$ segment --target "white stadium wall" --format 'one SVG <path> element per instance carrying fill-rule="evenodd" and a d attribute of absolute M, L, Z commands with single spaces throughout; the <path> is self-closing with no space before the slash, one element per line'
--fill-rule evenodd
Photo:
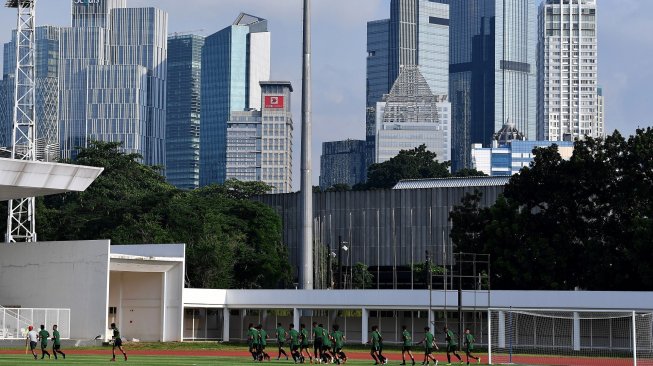
<path fill-rule="evenodd" d="M 71 312 L 71 339 L 92 339 L 101 334 L 107 329 L 109 254 L 109 240 L 89 241 L 48 242 L 9 244 L 0 246 L 0 306 L 19 306 L 25 308 L 69 308 Z"/>

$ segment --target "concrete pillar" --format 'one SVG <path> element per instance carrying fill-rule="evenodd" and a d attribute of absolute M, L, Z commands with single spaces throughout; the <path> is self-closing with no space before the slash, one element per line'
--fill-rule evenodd
<path fill-rule="evenodd" d="M 365 344 L 368 340 L 368 330 L 369 328 L 368 323 L 369 313 L 368 309 L 364 308 L 362 308 L 361 327 L 361 344 Z"/>
<path fill-rule="evenodd" d="M 428 325 L 430 328 L 430 330 L 431 334 L 435 335 L 436 334 L 435 315 L 435 311 L 431 310 L 427 310 L 428 314 Z"/>
<path fill-rule="evenodd" d="M 501 348 L 506 348 L 506 316 L 504 311 L 499 311 L 498 316 L 498 347 Z"/>
<path fill-rule="evenodd" d="M 301 309 L 295 308 L 293 310 L 293 324 L 295 325 L 295 329 L 299 331 L 300 329 L 301 319 L 300 321 L 301 313 Z"/>
<path fill-rule="evenodd" d="M 223 325 L 222 334 L 223 342 L 229 342 L 230 338 L 230 311 L 227 307 L 223 308 Z"/>
<path fill-rule="evenodd" d="M 167 301 L 166 302 L 167 296 L 167 272 L 163 272 L 162 275 L 161 308 L 161 342 L 167 342 L 166 333 L 166 327 L 167 327 L 166 323 Z"/>
<path fill-rule="evenodd" d="M 581 330 L 579 313 L 574 311 L 573 316 L 573 347 L 574 351 L 580 351 L 581 347 Z"/>
<path fill-rule="evenodd" d="M 267 330 L 268 326 L 267 323 L 268 311 L 266 310 L 261 310 L 261 313 L 260 318 L 262 326 Z M 276 327 L 276 324 L 275 325 Z"/>

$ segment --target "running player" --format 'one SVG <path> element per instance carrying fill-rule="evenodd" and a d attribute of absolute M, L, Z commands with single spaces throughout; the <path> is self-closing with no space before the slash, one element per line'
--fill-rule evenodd
<path fill-rule="evenodd" d="M 314 348 L 313 356 L 318 364 L 321 359 L 321 352 L 323 344 L 322 333 L 323 333 L 322 329 L 317 322 L 313 322 L 312 325 L 313 346 Z"/>
<path fill-rule="evenodd" d="M 332 328 L 333 330 L 330 336 L 333 341 L 333 355 L 334 359 L 337 364 L 346 363 L 347 357 L 345 353 L 343 352 L 344 342 L 346 338 L 343 333 L 339 329 L 339 325 L 334 324 Z"/>
<path fill-rule="evenodd" d="M 451 352 L 457 357 L 460 362 L 462 362 L 462 358 L 460 356 L 457 352 L 458 344 L 456 340 L 456 336 L 454 332 L 448 329 L 449 328 L 445 325 L 444 329 L 446 344 L 447 342 L 447 347 L 446 351 L 448 363 L 451 364 Z"/>
<path fill-rule="evenodd" d="M 306 329 L 306 327 L 304 323 L 300 324 L 300 354 L 302 359 L 302 363 L 306 361 L 305 360 L 304 354 L 306 354 L 309 358 L 310 363 L 312 363 L 312 357 L 309 348 L 309 339 L 308 332 Z"/>
<path fill-rule="evenodd" d="M 57 325 L 53 325 L 53 329 L 52 338 L 53 344 L 52 348 L 55 359 L 55 360 L 58 359 L 57 354 L 58 353 L 62 355 L 63 359 L 67 358 L 66 357 L 65 353 L 61 351 L 60 333 L 59 333 Z"/>
<path fill-rule="evenodd" d="M 262 328 L 262 324 L 259 324 L 257 327 L 259 338 L 259 361 L 267 360 L 268 361 L 271 359 L 269 355 L 265 350 L 267 343 L 268 336 L 266 331 Z"/>
<path fill-rule="evenodd" d="M 278 355 L 277 360 L 279 360 L 282 353 L 286 358 L 286 360 L 288 360 L 288 356 L 284 349 L 283 349 L 287 334 L 281 323 L 278 323 L 275 332 L 277 337 L 278 351 Z"/>
<path fill-rule="evenodd" d="M 469 360 L 470 358 L 475 359 L 479 365 L 481 361 L 479 357 L 474 356 L 471 354 L 474 348 L 475 339 L 473 335 L 471 334 L 469 329 L 466 329 L 465 332 L 464 344 L 465 346 L 465 351 L 467 358 L 467 365 L 471 364 L 470 363 Z"/>
<path fill-rule="evenodd" d="M 253 323 L 249 323 L 248 328 L 247 340 L 248 342 L 248 349 L 252 356 L 254 361 L 258 360 L 258 332 L 256 328 L 254 327 Z"/>
<path fill-rule="evenodd" d="M 437 345 L 434 341 L 434 335 L 430 332 L 430 328 L 428 326 L 424 328 L 425 335 L 423 340 L 417 343 L 418 345 L 423 343 L 425 348 L 424 351 L 424 359 L 421 365 L 429 365 L 429 360 L 433 360 L 434 365 L 438 366 L 438 362 L 432 354 L 434 347 L 437 351 L 439 349 Z"/>
<path fill-rule="evenodd" d="M 38 339 L 38 334 L 34 329 L 32 325 L 31 324 L 28 328 L 28 332 L 26 338 L 26 349 L 29 341 L 29 346 L 33 356 L 36 361 L 37 357 L 36 350 Z"/>
<path fill-rule="evenodd" d="M 111 329 L 113 330 L 113 334 L 112 338 L 113 342 L 112 353 L 112 359 L 109 361 L 115 361 L 115 351 L 116 347 L 121 351 L 124 357 L 124 360 L 127 361 L 128 357 L 122 346 L 122 340 L 121 338 L 119 329 L 117 328 L 115 323 L 111 323 Z"/>
<path fill-rule="evenodd" d="M 290 345 L 291 355 L 295 363 L 301 362 L 303 363 L 302 357 L 299 350 L 300 350 L 301 341 L 300 340 L 300 333 L 294 328 L 294 324 L 292 322 L 289 326 L 288 338 Z"/>
<path fill-rule="evenodd" d="M 412 346 L 413 344 L 412 339 L 412 335 L 404 324 L 402 327 L 402 361 L 401 365 L 406 365 L 405 361 L 405 355 L 407 354 L 409 355 L 413 365 L 415 365 L 415 361 L 414 357 L 412 353 Z"/>
<path fill-rule="evenodd" d="M 45 325 L 40 325 L 40 329 L 41 329 L 38 334 L 38 338 L 40 339 L 42 356 L 41 359 L 45 359 L 44 358 L 46 354 L 50 360 L 51 356 L 50 354 L 47 350 L 48 342 L 48 340 L 50 336 L 49 332 L 45 329 Z"/>
<path fill-rule="evenodd" d="M 370 354 L 375 361 L 375 365 L 378 364 L 384 364 L 388 361 L 382 356 L 381 351 L 381 346 L 382 338 L 378 330 L 378 326 L 374 325 L 372 327 L 371 340 L 367 343 L 371 343 L 371 347 Z"/>
<path fill-rule="evenodd" d="M 323 343 L 321 351 L 321 359 L 323 363 L 327 364 L 332 362 L 333 358 L 331 353 L 332 347 L 332 341 L 329 334 L 328 329 L 323 326 L 323 324 L 319 324 L 319 326 L 322 330 L 322 337 Z"/>

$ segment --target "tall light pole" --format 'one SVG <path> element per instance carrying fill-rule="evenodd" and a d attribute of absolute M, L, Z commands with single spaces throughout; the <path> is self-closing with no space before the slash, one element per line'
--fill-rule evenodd
<path fill-rule="evenodd" d="M 302 89 L 302 125 L 301 148 L 301 184 L 300 195 L 302 215 L 301 246 L 301 268 L 300 281 L 302 289 L 312 290 L 314 286 L 313 279 L 313 234 L 312 217 L 313 213 L 312 196 L 312 172 L 311 168 L 312 162 L 311 154 L 312 146 L 312 135 L 311 116 L 312 112 L 311 101 L 311 19 L 310 0 L 304 0 L 303 19 L 303 66 Z"/>

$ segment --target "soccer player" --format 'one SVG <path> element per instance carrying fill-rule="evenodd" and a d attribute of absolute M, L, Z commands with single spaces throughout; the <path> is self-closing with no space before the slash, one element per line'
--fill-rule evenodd
<path fill-rule="evenodd" d="M 447 345 L 446 351 L 448 363 L 449 365 L 451 362 L 451 353 L 453 353 L 458 359 L 462 364 L 462 359 L 457 352 L 458 344 L 456 340 L 456 336 L 453 331 L 449 330 L 445 324 L 444 330 L 445 338 Z"/>
<path fill-rule="evenodd" d="M 28 328 L 28 332 L 26 338 L 26 347 L 28 346 L 28 342 L 29 342 L 29 346 L 33 356 L 36 361 L 37 358 L 36 349 L 38 338 L 38 333 L 34 330 L 33 326 L 30 325 Z"/>
<path fill-rule="evenodd" d="M 369 342 L 371 346 L 370 354 L 375 361 L 375 365 L 378 364 L 384 364 L 388 361 L 382 356 L 381 351 L 381 346 L 382 338 L 378 329 L 377 325 L 372 326 L 371 338 Z"/>
<path fill-rule="evenodd" d="M 409 355 L 413 365 L 415 365 L 415 361 L 414 357 L 412 353 L 412 335 L 404 324 L 402 327 L 402 361 L 401 365 L 406 365 L 405 355 L 407 354 Z"/>
<path fill-rule="evenodd" d="M 258 361 L 258 330 L 255 328 L 253 323 L 249 323 L 248 328 L 247 340 L 248 342 L 248 349 L 252 356 L 254 361 Z"/>
<path fill-rule="evenodd" d="M 113 342 L 112 351 L 112 359 L 109 361 L 115 361 L 115 351 L 116 347 L 121 351 L 124 357 L 125 362 L 128 358 L 126 353 L 122 346 L 122 340 L 120 334 L 120 332 L 115 323 L 111 323 L 111 328 L 109 329 L 113 330 L 113 334 L 112 338 Z"/>
<path fill-rule="evenodd" d="M 310 357 L 309 358 L 310 363 L 312 363 L 312 358 L 311 354 L 309 350 L 309 339 L 305 324 L 301 323 L 303 324 L 300 324 L 300 353 L 302 360 L 300 361 L 304 362 L 305 360 L 304 354 L 305 354 Z"/>
<path fill-rule="evenodd" d="M 321 358 L 322 362 L 326 364 L 331 363 L 333 359 L 331 353 L 332 347 L 332 343 L 329 332 L 328 333 L 328 328 L 324 328 L 324 327 L 321 323 L 319 326 L 322 330 L 322 337 L 323 343 L 321 351 Z"/>
<path fill-rule="evenodd" d="M 49 360 L 51 357 L 50 353 L 47 351 L 48 341 L 48 340 L 50 336 L 49 332 L 45 329 L 45 325 L 40 325 L 40 329 L 41 329 L 38 334 L 38 338 L 40 339 L 41 343 L 41 349 L 42 355 L 41 359 L 45 359 L 44 358 L 47 353 Z"/>
<path fill-rule="evenodd" d="M 346 363 L 347 357 L 345 353 L 343 352 L 344 342 L 347 339 L 339 329 L 339 325 L 335 324 L 332 327 L 333 331 L 330 335 L 333 341 L 333 357 L 336 363 L 338 364 L 342 363 Z"/>
<path fill-rule="evenodd" d="M 300 338 L 300 333 L 294 328 L 294 324 L 292 322 L 289 326 L 288 338 L 290 342 L 291 355 L 295 363 L 302 362 L 303 364 L 303 358 L 300 352 L 300 347 L 301 343 Z"/>
<path fill-rule="evenodd" d="M 319 363 L 322 357 L 321 352 L 323 344 L 322 334 L 323 334 L 322 328 L 318 324 L 317 322 L 312 322 L 312 328 L 313 344 L 314 350 L 313 355 L 317 363 Z"/>
<path fill-rule="evenodd" d="M 470 363 L 469 360 L 470 358 L 475 359 L 479 365 L 481 361 L 479 357 L 474 356 L 470 353 L 473 351 L 474 347 L 475 339 L 473 335 L 471 334 L 469 329 L 465 329 L 465 336 L 464 340 L 465 344 L 465 351 L 467 358 L 467 365 L 471 364 Z"/>
<path fill-rule="evenodd" d="M 52 348 L 55 359 L 55 360 L 58 359 L 57 354 L 58 353 L 62 355 L 63 359 L 65 359 L 66 358 L 65 353 L 61 351 L 60 333 L 59 333 L 57 325 L 53 325 L 53 329 L 52 338 L 53 344 Z"/>
<path fill-rule="evenodd" d="M 277 360 L 279 360 L 282 353 L 286 358 L 286 360 L 288 360 L 288 356 L 284 349 L 283 350 L 285 339 L 286 341 L 286 331 L 283 327 L 281 323 L 278 323 L 275 332 L 277 337 L 278 351 L 278 355 Z"/>
<path fill-rule="evenodd" d="M 259 335 L 259 361 L 267 360 L 268 361 L 271 359 L 269 355 L 265 350 L 267 343 L 267 339 L 269 338 L 266 331 L 262 328 L 262 324 L 258 324 L 257 328 Z"/>
<path fill-rule="evenodd" d="M 417 343 L 418 345 L 423 343 L 425 348 L 424 351 L 424 359 L 421 365 L 429 365 L 429 360 L 434 360 L 434 365 L 438 366 L 438 362 L 432 354 L 434 347 L 437 351 L 439 349 L 437 345 L 434 341 L 434 335 L 430 332 L 430 328 L 428 326 L 424 328 L 425 335 L 423 340 Z"/>

